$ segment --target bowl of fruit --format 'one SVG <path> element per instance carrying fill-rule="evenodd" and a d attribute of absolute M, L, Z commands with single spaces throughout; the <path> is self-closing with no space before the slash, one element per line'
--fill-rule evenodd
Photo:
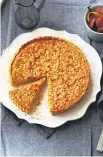
<path fill-rule="evenodd" d="M 91 39 L 97 42 L 103 42 L 103 5 L 95 5 L 97 6 L 89 7 L 88 8 L 88 9 L 85 14 L 84 19 L 86 30 L 89 37 Z"/>

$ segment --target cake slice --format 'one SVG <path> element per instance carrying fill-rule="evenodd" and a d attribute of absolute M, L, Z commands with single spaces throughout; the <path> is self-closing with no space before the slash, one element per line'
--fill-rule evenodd
<path fill-rule="evenodd" d="M 42 79 L 41 79 L 33 83 L 31 83 L 20 88 L 10 91 L 9 92 L 9 96 L 10 98 L 17 107 L 22 111 L 28 113 L 32 112 L 34 107 L 37 105 L 37 98 L 39 95 L 43 85 L 46 79 L 44 78 Z"/>

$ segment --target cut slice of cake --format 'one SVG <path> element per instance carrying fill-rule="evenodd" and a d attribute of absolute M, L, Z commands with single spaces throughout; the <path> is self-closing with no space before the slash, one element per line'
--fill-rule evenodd
<path fill-rule="evenodd" d="M 42 79 L 41 79 L 33 83 L 31 83 L 20 88 L 10 91 L 9 92 L 9 96 L 10 98 L 17 107 L 22 111 L 28 113 L 32 112 L 34 107 L 37 105 L 37 98 L 39 95 L 43 85 L 44 85 L 46 79 L 44 78 Z"/>

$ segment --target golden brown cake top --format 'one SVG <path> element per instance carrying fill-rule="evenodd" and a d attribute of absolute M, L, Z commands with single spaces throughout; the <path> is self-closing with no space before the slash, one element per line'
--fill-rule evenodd
<path fill-rule="evenodd" d="M 38 97 L 42 87 L 46 79 L 44 78 L 42 79 L 41 79 L 33 83 L 31 83 L 17 89 L 10 91 L 9 90 L 9 95 L 11 99 L 14 103 L 15 104 L 19 107 L 18 108 L 22 110 L 23 112 L 30 113 L 37 104 L 37 97 Z"/>
<path fill-rule="evenodd" d="M 73 106 L 81 99 L 86 92 L 89 82 L 89 65 L 83 52 L 75 45 L 74 44 L 63 39 L 56 38 L 52 37 L 43 37 L 41 38 L 35 39 L 27 43 L 21 47 L 19 51 L 14 58 L 14 59 L 11 65 L 11 77 L 12 85 L 17 86 L 15 85 L 20 85 L 30 81 L 35 80 L 39 78 L 45 77 L 47 78 L 49 93 L 49 105 L 51 113 L 54 114 L 61 112 L 62 112 Z"/>

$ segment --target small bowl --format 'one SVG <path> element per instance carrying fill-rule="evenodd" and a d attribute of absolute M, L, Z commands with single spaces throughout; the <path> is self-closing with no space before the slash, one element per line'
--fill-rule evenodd
<path fill-rule="evenodd" d="M 88 23 L 87 25 L 86 17 L 89 11 L 87 10 L 85 13 L 84 17 L 84 21 L 87 33 L 88 37 L 93 40 L 97 42 L 103 42 L 103 33 L 96 32 L 93 30 L 89 28 Z M 103 5 L 96 5 L 92 7 L 91 8 L 91 9 L 95 9 L 99 7 L 103 7 Z"/>

